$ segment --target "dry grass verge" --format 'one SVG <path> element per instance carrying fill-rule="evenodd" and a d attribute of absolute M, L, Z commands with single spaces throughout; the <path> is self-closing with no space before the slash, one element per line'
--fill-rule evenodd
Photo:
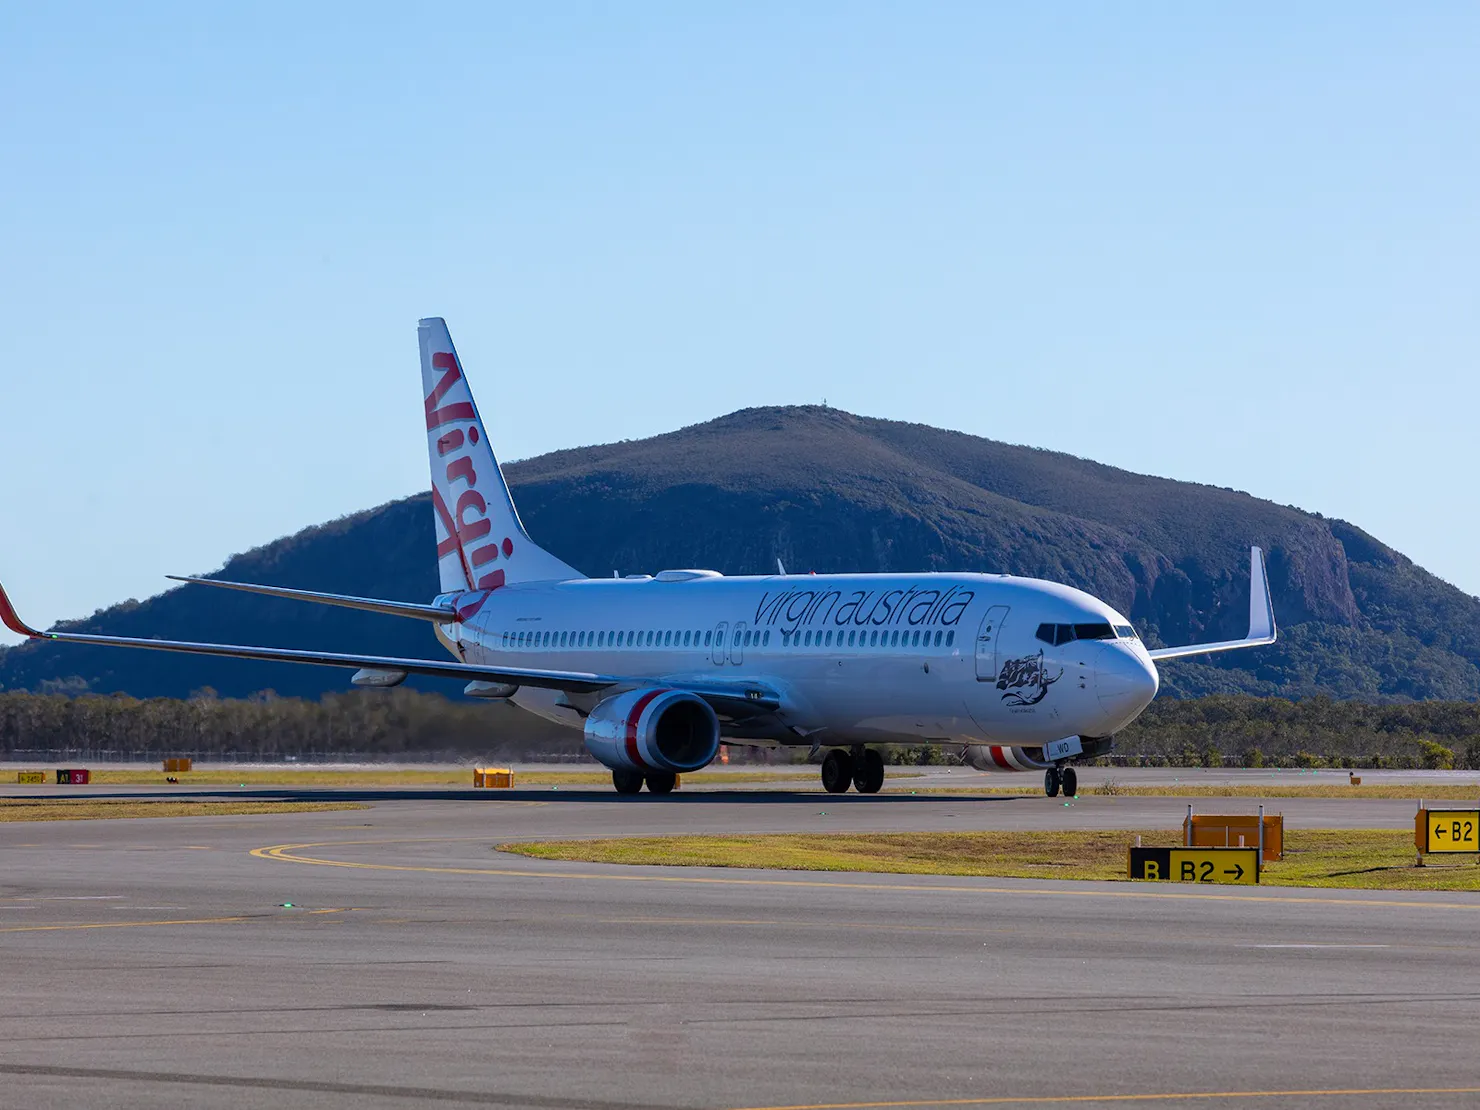
<path fill-rule="evenodd" d="M 83 800 L 42 798 L 38 799 L 0 799 L 0 822 L 8 822 L 248 815 L 363 809 L 368 807 L 355 803 L 338 803 L 254 801 L 169 801 L 113 799 Z"/>
<path fill-rule="evenodd" d="M 1349 799 L 1464 800 L 1480 804 L 1480 784 L 1465 785 L 1395 784 L 1352 786 L 1343 784 L 1241 785 L 1185 785 L 1179 784 L 1134 786 L 1115 781 L 1112 790 L 1102 791 L 1098 782 L 1081 781 L 1079 798 L 1109 794 L 1120 796 L 1211 798 L 1330 798 Z M 1041 783 L 1020 786 L 982 787 L 954 786 L 917 791 L 921 793 L 1029 796 L 1043 794 Z M 906 784 L 892 791 L 910 793 L 913 789 Z M 886 791 L 891 789 L 886 780 Z"/>
<path fill-rule="evenodd" d="M 1057 879 L 1125 880 L 1128 846 L 1137 834 L 1135 830 L 1099 831 L 854 834 L 776 834 L 749 836 L 684 836 L 500 844 L 498 849 L 542 859 L 606 863 Z M 1480 869 L 1472 860 L 1416 868 L 1412 828 L 1404 830 L 1286 830 L 1286 860 L 1266 865 L 1262 879 L 1265 885 L 1375 889 L 1480 891 Z M 1180 845 L 1178 831 L 1140 830 L 1145 845 Z"/>

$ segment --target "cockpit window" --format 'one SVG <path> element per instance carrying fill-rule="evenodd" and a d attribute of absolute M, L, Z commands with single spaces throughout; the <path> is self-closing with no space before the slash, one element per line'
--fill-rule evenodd
<path fill-rule="evenodd" d="M 1129 625 L 1115 625 L 1115 632 L 1119 638 L 1136 639 L 1136 633 L 1133 627 Z"/>
<path fill-rule="evenodd" d="M 1115 639 L 1119 630 L 1106 623 L 1053 624 L 1045 623 L 1038 626 L 1035 637 L 1043 642 L 1055 646 L 1069 643 L 1077 639 L 1082 640 Z M 1129 630 L 1129 635 L 1134 636 L 1133 630 Z"/>

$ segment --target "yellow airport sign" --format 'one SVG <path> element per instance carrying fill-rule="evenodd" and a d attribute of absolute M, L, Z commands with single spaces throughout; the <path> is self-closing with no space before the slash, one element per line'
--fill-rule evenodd
<path fill-rule="evenodd" d="M 1459 853 L 1480 853 L 1480 810 L 1434 810 L 1420 809 L 1416 815 L 1415 830 L 1417 849 L 1424 854 Z"/>
<path fill-rule="evenodd" d="M 1132 879 L 1210 884 L 1233 884 L 1250 885 L 1258 883 L 1260 866 L 1258 846 L 1247 847 L 1197 848 L 1130 847 L 1128 859 L 1128 876 Z"/>

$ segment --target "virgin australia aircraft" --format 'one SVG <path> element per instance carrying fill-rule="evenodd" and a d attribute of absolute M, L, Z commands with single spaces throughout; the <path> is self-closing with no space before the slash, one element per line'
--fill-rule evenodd
<path fill-rule="evenodd" d="M 24 623 L 0 589 L 0 618 L 12 631 L 37 639 L 355 668 L 354 685 L 391 688 L 412 674 L 465 679 L 468 696 L 509 700 L 542 717 L 583 731 L 588 752 L 610 769 L 616 791 L 669 793 L 680 773 L 696 771 L 715 759 L 722 740 L 828 749 L 820 770 L 827 791 L 877 793 L 885 777 L 878 744 L 904 742 L 961 746 L 970 764 L 983 770 L 1044 771 L 1046 794 L 1077 792 L 1075 762 L 1100 756 L 1157 695 L 1159 661 L 1271 644 L 1277 636 L 1261 549 L 1251 548 L 1250 627 L 1244 639 L 1148 651 L 1125 616 L 1082 590 L 1046 581 L 981 573 L 724 576 L 712 570 L 678 569 L 614 579 L 590 579 L 533 543 L 518 516 L 443 319 L 420 320 L 419 339 L 441 592 L 428 605 L 196 578 L 177 580 L 427 621 L 456 662 L 39 631 Z"/>

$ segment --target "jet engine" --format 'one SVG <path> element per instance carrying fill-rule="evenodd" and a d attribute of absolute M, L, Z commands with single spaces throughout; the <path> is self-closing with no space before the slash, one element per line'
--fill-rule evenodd
<path fill-rule="evenodd" d="M 610 769 L 643 772 L 688 773 L 708 765 L 717 755 L 720 742 L 720 726 L 716 714 L 706 701 L 688 691 L 658 688 L 639 688 L 598 702 L 585 721 L 584 742 L 591 755 Z"/>
<path fill-rule="evenodd" d="M 970 745 L 965 748 L 965 761 L 971 766 L 979 770 L 993 772 L 1044 771 L 1053 764 L 1043 761 L 1043 748 L 1030 748 L 995 745 Z"/>

